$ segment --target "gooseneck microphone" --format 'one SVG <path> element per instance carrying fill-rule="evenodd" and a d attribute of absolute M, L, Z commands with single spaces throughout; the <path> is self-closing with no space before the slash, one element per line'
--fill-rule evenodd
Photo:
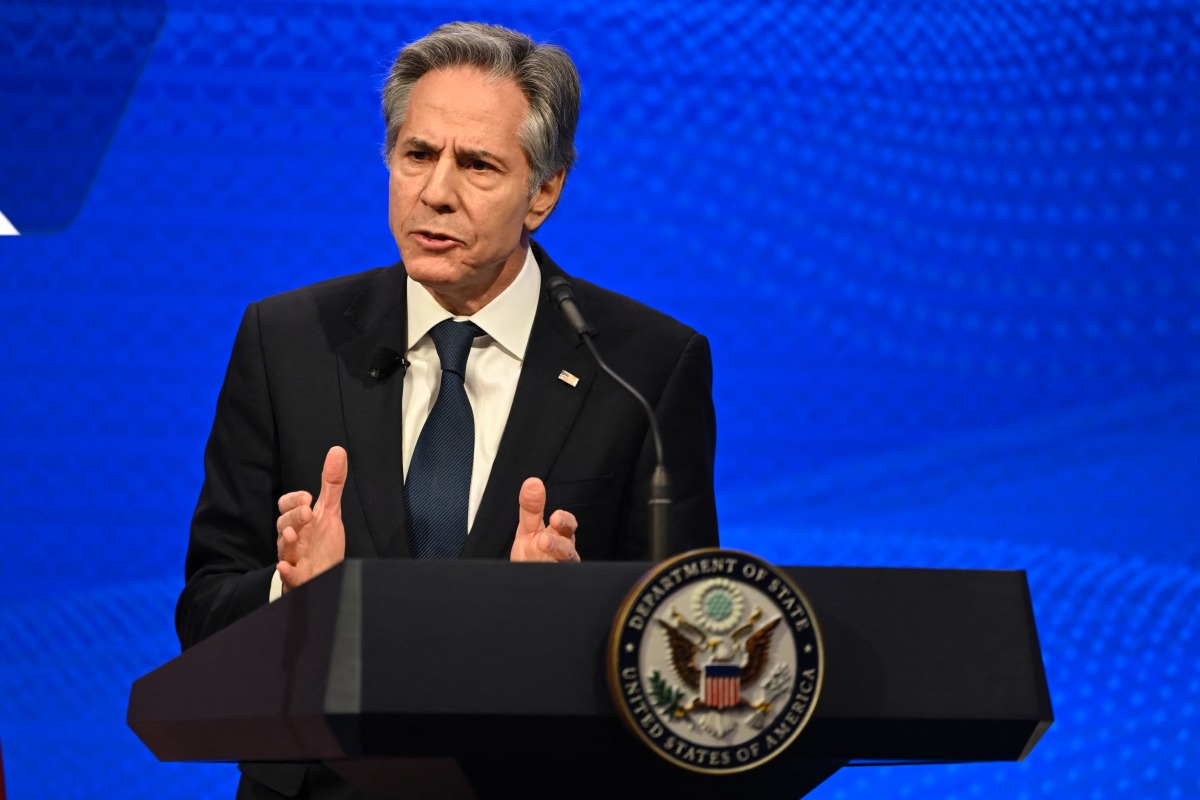
<path fill-rule="evenodd" d="M 599 367 L 637 400 L 646 413 L 654 445 L 657 463 L 651 479 L 649 505 L 651 560 L 657 563 L 665 559 L 668 554 L 669 515 L 671 502 L 669 480 L 664 461 L 662 441 L 653 409 L 638 391 L 608 366 L 599 354 L 592 341 L 595 331 L 587 322 L 575 301 L 572 286 L 566 278 L 556 275 L 545 280 L 544 287 L 551 301 L 557 306 L 567 322 L 585 345 Z"/>
<path fill-rule="evenodd" d="M 375 380 L 382 380 L 390 376 L 398 369 L 402 369 L 402 375 L 407 369 L 410 363 L 398 352 L 385 344 L 379 344 L 374 348 L 369 362 L 368 375 Z"/>

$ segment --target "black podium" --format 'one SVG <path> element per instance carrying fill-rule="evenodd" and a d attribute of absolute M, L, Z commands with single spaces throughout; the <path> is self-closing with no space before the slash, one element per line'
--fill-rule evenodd
<path fill-rule="evenodd" d="M 380 560 L 347 562 L 240 621 L 134 682 L 127 722 L 154 754 L 163 761 L 324 761 L 373 798 L 610 797 L 719 797 L 798 798 L 845 764 L 1021 760 L 1053 720 L 1025 574 L 1006 571 L 794 567 L 785 570 L 808 597 L 822 630 L 826 656 L 824 686 L 808 727 L 782 756 L 745 774 L 711 776 L 691 773 L 661 759 L 623 727 L 607 689 L 605 646 L 611 622 L 624 596 L 650 566 L 639 562 L 558 565 Z"/>

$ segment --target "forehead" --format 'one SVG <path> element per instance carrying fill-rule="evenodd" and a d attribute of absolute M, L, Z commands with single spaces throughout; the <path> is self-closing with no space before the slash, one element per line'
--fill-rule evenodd
<path fill-rule="evenodd" d="M 457 67 L 428 72 L 414 84 L 401 130 L 401 138 L 416 137 L 440 146 L 448 143 L 442 140 L 451 139 L 450 146 L 483 147 L 494 151 L 521 149 L 519 131 L 528 109 L 528 103 L 519 86 L 510 78 L 496 78 L 472 67 Z"/>

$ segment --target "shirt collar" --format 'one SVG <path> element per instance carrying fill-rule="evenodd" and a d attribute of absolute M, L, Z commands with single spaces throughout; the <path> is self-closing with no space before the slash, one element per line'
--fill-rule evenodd
<path fill-rule="evenodd" d="M 428 290 L 408 276 L 407 305 L 407 332 L 410 351 L 436 324 L 446 319 L 470 320 L 476 323 L 504 350 L 519 361 L 523 360 L 538 302 L 541 281 L 540 269 L 530 247 L 522 268 L 513 282 L 499 295 L 472 316 L 454 316 L 439 304 Z"/>

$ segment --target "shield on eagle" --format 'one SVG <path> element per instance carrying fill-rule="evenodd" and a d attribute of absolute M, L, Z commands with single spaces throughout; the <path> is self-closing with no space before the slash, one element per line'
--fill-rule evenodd
<path fill-rule="evenodd" d="M 716 709 L 723 709 L 737 706 L 740 702 L 741 666 L 728 664 L 709 663 L 704 665 L 700 700 L 703 705 Z"/>

